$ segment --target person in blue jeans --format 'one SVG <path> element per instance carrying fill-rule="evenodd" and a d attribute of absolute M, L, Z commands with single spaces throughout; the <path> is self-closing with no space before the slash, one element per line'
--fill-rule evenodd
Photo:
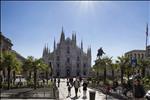
<path fill-rule="evenodd" d="M 71 88 L 72 88 L 71 84 L 68 84 L 68 97 L 72 96 L 71 95 Z"/>
<path fill-rule="evenodd" d="M 84 80 L 82 87 L 83 85 L 83 98 L 87 98 L 86 97 L 87 85 L 88 85 L 86 81 Z"/>
<path fill-rule="evenodd" d="M 75 93 L 75 97 L 77 97 L 78 91 L 79 86 L 80 88 L 80 83 L 78 79 L 76 78 L 75 82 L 74 80 Z"/>

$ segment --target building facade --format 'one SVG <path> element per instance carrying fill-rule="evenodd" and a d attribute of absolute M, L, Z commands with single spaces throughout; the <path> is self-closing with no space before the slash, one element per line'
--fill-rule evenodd
<path fill-rule="evenodd" d="M 11 50 L 11 49 L 13 45 L 10 39 L 6 38 L 2 33 L 1 31 L 0 34 L 0 51 L 3 52 L 1 51 Z"/>
<path fill-rule="evenodd" d="M 130 51 L 126 53 L 125 52 L 125 56 L 129 57 L 130 58 L 143 59 L 145 59 L 146 55 L 146 51 L 144 50 L 134 50 Z"/>
<path fill-rule="evenodd" d="M 130 59 L 135 58 L 138 60 L 141 59 L 146 59 L 150 57 L 150 46 L 147 46 L 146 50 L 133 50 L 126 53 L 125 52 L 125 56 L 129 57 Z M 150 68 L 147 66 L 146 65 L 145 74 L 147 76 L 149 76 L 150 74 Z"/>
<path fill-rule="evenodd" d="M 14 50 L 12 50 L 12 47 L 13 45 L 10 39 L 6 37 L 1 33 L 3 32 L 0 32 L 0 52 L 1 52 L 0 56 L 2 56 L 2 52 L 4 51 L 8 51 L 14 53 L 16 55 L 16 59 L 21 62 L 23 63 L 25 60 L 26 59 Z M 7 80 L 8 71 L 7 73 L 7 67 L 3 66 L 2 65 L 2 69 L 0 69 L 0 77 L 2 77 L 2 80 L 5 81 Z M 13 74 L 14 76 L 13 71 L 11 71 L 10 74 L 11 74 L 10 78 L 12 81 Z"/>
<path fill-rule="evenodd" d="M 150 45 L 146 47 L 146 57 L 150 58 Z"/>
<path fill-rule="evenodd" d="M 54 42 L 53 52 L 49 52 L 51 51 L 47 48 L 49 47 L 44 47 L 43 52 L 43 59 L 47 64 L 51 63 L 53 71 L 53 76 L 56 77 L 74 77 L 78 76 L 87 77 L 89 73 L 89 70 L 91 66 L 91 48 L 88 48 L 86 53 L 83 50 L 83 44 L 81 40 L 81 47 L 78 47 L 76 43 L 76 35 L 74 34 L 72 34 L 72 39 L 69 38 L 69 37 L 65 39 L 65 35 L 63 29 L 62 30 L 60 40 L 60 42 L 56 44 L 55 39 Z"/>

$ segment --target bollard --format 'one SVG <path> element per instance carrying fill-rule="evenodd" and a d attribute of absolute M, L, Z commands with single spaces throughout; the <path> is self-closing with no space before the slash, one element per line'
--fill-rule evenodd
<path fill-rule="evenodd" d="M 94 91 L 89 91 L 89 94 L 90 98 L 89 96 L 90 100 L 95 100 L 95 96 L 96 92 Z"/>

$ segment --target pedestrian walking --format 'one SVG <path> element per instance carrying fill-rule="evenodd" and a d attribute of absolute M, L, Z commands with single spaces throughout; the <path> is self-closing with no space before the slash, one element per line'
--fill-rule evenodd
<path fill-rule="evenodd" d="M 80 83 L 78 79 L 76 77 L 76 80 L 74 82 L 75 94 L 76 98 L 77 97 L 78 91 L 79 86 L 80 88 Z"/>
<path fill-rule="evenodd" d="M 73 78 L 70 78 L 69 81 L 72 86 L 73 84 Z"/>
<path fill-rule="evenodd" d="M 71 84 L 68 84 L 68 97 L 72 96 L 71 95 L 71 88 L 72 88 Z"/>
<path fill-rule="evenodd" d="M 83 85 L 83 98 L 84 98 L 88 97 L 86 96 L 87 86 L 88 85 L 86 80 L 84 80 L 82 87 Z"/>
<path fill-rule="evenodd" d="M 56 78 L 54 78 L 54 83 L 56 83 Z"/>
<path fill-rule="evenodd" d="M 60 84 L 60 78 L 58 78 L 58 88 Z"/>
<path fill-rule="evenodd" d="M 144 100 L 145 92 L 144 87 L 143 89 L 143 84 L 142 86 L 139 79 L 136 79 L 134 82 L 133 88 L 133 92 L 134 100 Z"/>
<path fill-rule="evenodd" d="M 67 86 L 69 86 L 69 80 L 67 80 Z"/>
<path fill-rule="evenodd" d="M 82 77 L 80 75 L 79 80 L 81 84 L 82 81 Z"/>

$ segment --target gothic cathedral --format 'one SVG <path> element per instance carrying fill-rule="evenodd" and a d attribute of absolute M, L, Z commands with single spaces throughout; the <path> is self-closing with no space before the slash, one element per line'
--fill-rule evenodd
<path fill-rule="evenodd" d="M 43 57 L 42 57 L 45 62 L 45 63 L 53 65 L 52 66 L 53 72 L 53 76 L 56 77 L 77 77 L 75 76 L 87 77 L 89 75 L 89 71 L 91 66 L 91 48 L 88 48 L 86 53 L 83 50 L 83 44 L 81 40 L 81 47 L 78 47 L 76 43 L 76 34 L 72 34 L 72 39 L 69 38 L 69 37 L 65 39 L 65 35 L 62 27 L 61 37 L 60 38 L 60 42 L 56 44 L 54 39 L 54 43 L 53 52 L 49 52 L 51 51 L 45 46 L 43 50 Z"/>

